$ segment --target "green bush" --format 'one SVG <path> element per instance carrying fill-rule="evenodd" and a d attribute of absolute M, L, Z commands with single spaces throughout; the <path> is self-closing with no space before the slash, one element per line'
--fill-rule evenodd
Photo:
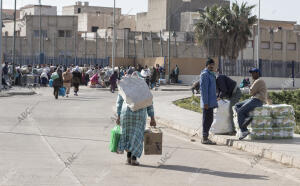
<path fill-rule="evenodd" d="M 182 108 L 190 110 L 197 112 L 202 113 L 202 111 L 200 107 L 200 97 L 194 96 L 187 98 L 175 101 L 174 103 L 173 101 L 174 104 Z"/>
<path fill-rule="evenodd" d="M 285 91 L 275 92 L 271 92 L 268 94 L 269 98 L 270 99 L 271 99 L 273 104 L 285 104 L 292 105 L 294 108 L 295 112 L 295 116 L 297 124 L 297 125 L 295 128 L 295 132 L 299 134 L 300 134 L 300 90 L 295 90 L 293 91 Z M 241 97 L 241 101 L 242 101 L 251 97 L 250 95 L 244 95 Z"/>

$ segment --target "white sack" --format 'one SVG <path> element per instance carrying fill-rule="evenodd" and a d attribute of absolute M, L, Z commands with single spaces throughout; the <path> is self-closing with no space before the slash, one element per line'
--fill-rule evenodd
<path fill-rule="evenodd" d="M 118 87 L 120 95 L 121 95 L 128 106 L 133 112 L 147 107 L 152 105 L 153 103 L 153 96 L 149 89 L 148 85 L 146 83 L 143 79 L 136 77 L 132 77 L 128 76 L 130 77 L 125 77 L 118 83 Z"/>
<path fill-rule="evenodd" d="M 226 100 L 219 100 L 218 103 L 218 107 L 219 108 L 215 109 L 214 116 L 214 120 L 211 128 L 210 131 L 215 134 L 224 134 L 229 133 L 233 131 L 231 122 L 230 117 L 231 117 L 230 114 L 229 110 L 230 106 L 230 101 Z"/>

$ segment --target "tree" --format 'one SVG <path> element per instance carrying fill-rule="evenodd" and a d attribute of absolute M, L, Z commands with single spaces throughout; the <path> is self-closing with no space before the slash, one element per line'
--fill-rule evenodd
<path fill-rule="evenodd" d="M 220 57 L 221 56 L 226 57 L 230 59 L 237 59 L 240 51 L 246 48 L 248 42 L 248 38 L 252 36 L 250 28 L 255 24 L 257 20 L 256 16 L 252 16 L 251 12 L 255 6 L 248 6 L 247 3 L 243 3 L 239 6 L 236 2 L 232 4 L 232 7 L 228 6 L 219 6 L 215 5 L 211 7 L 206 7 L 203 12 L 200 12 L 200 18 L 199 22 L 195 26 L 195 31 L 196 37 L 199 43 L 203 44 L 207 51 L 210 57 L 216 56 Z"/>

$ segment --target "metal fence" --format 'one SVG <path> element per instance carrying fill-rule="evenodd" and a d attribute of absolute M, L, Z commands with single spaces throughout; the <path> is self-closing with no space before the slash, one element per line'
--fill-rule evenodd
<path fill-rule="evenodd" d="M 97 58 L 89 57 L 85 58 L 71 57 L 62 57 L 38 56 L 16 56 L 15 60 L 15 64 L 20 65 L 46 64 L 59 65 L 64 65 L 69 66 L 73 64 L 83 66 L 84 64 L 89 65 L 96 65 L 104 67 L 109 65 L 109 58 Z M 10 63 L 13 61 L 12 56 L 4 55 L 4 61 Z"/>
<path fill-rule="evenodd" d="M 289 61 L 276 61 L 264 60 L 260 60 L 259 64 L 259 68 L 261 71 L 261 75 L 264 77 L 291 77 L 300 78 L 300 64 L 299 62 Z M 249 76 L 249 70 L 252 68 L 257 66 L 257 61 L 253 60 L 238 60 L 234 61 L 226 60 L 221 60 L 220 63 L 220 71 L 224 74 L 230 76 Z"/>

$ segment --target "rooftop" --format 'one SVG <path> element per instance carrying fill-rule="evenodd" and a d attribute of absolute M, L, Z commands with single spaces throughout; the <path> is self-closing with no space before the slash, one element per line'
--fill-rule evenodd
<path fill-rule="evenodd" d="M 31 4 L 27 5 L 23 7 L 20 8 L 20 10 L 31 8 L 36 7 L 40 7 L 40 5 L 36 5 Z M 54 7 L 55 6 L 45 5 L 41 5 L 41 7 L 48 8 Z"/>

